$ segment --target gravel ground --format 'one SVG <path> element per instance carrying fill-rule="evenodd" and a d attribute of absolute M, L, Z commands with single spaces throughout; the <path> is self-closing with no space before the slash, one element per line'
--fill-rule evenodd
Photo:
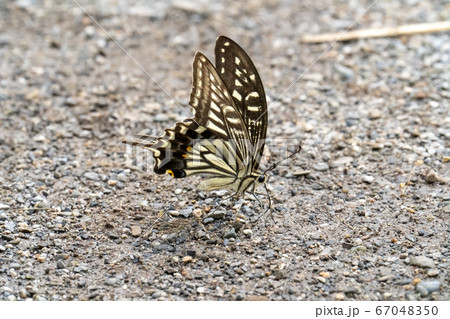
<path fill-rule="evenodd" d="M 164 88 L 159 87 L 73 1 L 1 1 L 0 7 L 0 300 L 424 300 L 450 300 L 449 253 L 450 212 L 449 169 L 450 33 L 443 33 L 336 43 L 311 68 L 307 69 L 330 44 L 300 44 L 302 34 L 344 30 L 371 5 L 372 1 L 259 1 L 211 3 L 204 1 L 144 1 L 79 1 Z M 191 83 L 191 62 L 197 49 L 213 59 L 214 41 L 222 33 L 242 44 L 258 68 L 269 100 L 268 161 L 272 163 L 283 156 L 282 146 L 300 141 L 304 150 L 291 162 L 274 170 L 269 184 L 274 202 L 273 213 L 255 223 L 248 222 L 262 210 L 257 202 L 247 197 L 231 202 L 226 191 L 203 193 L 196 190 L 200 176 L 179 180 L 152 174 L 147 161 L 136 160 L 120 140 L 146 127 L 158 132 L 185 118 Z M 449 1 L 379 1 L 352 28 L 365 28 L 450 20 Z M 281 95 L 306 70 L 306 74 Z"/>

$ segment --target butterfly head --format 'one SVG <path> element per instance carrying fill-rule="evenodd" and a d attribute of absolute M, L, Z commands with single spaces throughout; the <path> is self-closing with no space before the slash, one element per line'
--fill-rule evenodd
<path fill-rule="evenodd" d="M 257 183 L 262 184 L 266 183 L 268 178 L 266 174 L 262 174 L 260 175 L 259 175 L 257 179 L 256 178 Z"/>

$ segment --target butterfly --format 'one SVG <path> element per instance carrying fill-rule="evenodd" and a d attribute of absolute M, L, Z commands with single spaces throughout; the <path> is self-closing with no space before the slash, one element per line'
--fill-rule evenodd
<path fill-rule="evenodd" d="M 215 67 L 204 54 L 196 52 L 193 63 L 193 84 L 189 103 L 192 108 L 193 117 L 177 123 L 171 128 L 165 129 L 163 135 L 155 139 L 148 134 L 138 134 L 126 143 L 138 146 L 151 151 L 155 160 L 154 172 L 158 174 L 168 174 L 176 179 L 198 174 L 210 176 L 199 185 L 201 190 L 231 189 L 237 198 L 247 191 L 255 191 L 256 186 L 267 182 L 267 170 L 263 173 L 258 171 L 265 144 L 268 118 L 266 97 L 263 85 L 256 68 L 248 55 L 237 43 L 225 36 L 221 36 L 216 40 L 215 53 Z"/>

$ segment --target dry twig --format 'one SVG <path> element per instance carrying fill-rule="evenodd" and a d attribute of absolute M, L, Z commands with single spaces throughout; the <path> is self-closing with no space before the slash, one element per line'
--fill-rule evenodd
<path fill-rule="evenodd" d="M 315 35 L 304 35 L 301 42 L 309 43 L 313 43 L 337 41 L 346 41 L 363 38 L 384 37 L 392 37 L 406 35 L 435 32 L 450 31 L 450 21 L 441 21 L 443 22 L 428 23 L 416 24 L 393 27 L 379 28 L 359 30 L 342 33 L 327 33 Z"/>

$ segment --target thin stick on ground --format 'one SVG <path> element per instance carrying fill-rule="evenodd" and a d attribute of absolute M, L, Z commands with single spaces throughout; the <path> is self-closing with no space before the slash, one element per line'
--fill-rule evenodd
<path fill-rule="evenodd" d="M 384 37 L 392 37 L 416 34 L 437 32 L 450 31 L 450 21 L 441 21 L 443 22 L 426 23 L 406 25 L 394 27 L 377 28 L 349 31 L 344 34 L 340 33 L 326 33 L 315 35 L 307 35 L 303 36 L 301 41 L 305 43 L 313 43 L 339 41 L 346 41 L 365 38 Z"/>

